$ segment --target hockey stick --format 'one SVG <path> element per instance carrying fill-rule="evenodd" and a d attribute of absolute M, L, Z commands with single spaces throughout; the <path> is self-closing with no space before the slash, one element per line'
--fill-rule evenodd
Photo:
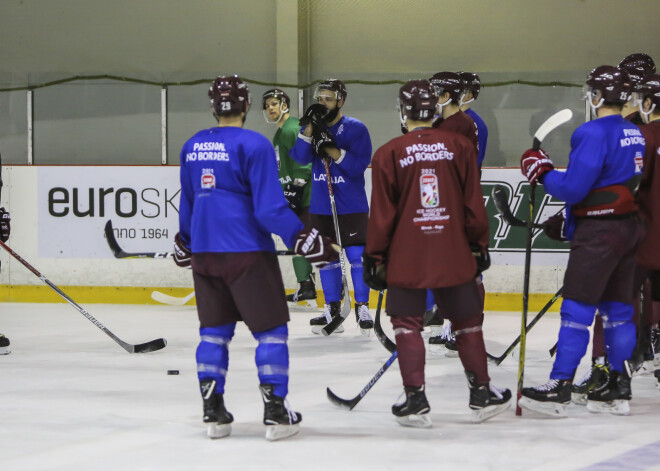
<path fill-rule="evenodd" d="M 505 187 L 501 185 L 495 185 L 492 191 L 492 198 L 497 210 L 508 225 L 519 227 L 527 227 L 527 223 L 515 217 L 510 208 L 508 203 L 508 199 Z M 533 228 L 539 228 L 543 229 L 545 226 L 544 224 L 532 223 Z"/>
<path fill-rule="evenodd" d="M 380 321 L 380 316 L 384 293 L 384 291 L 380 291 L 379 294 L 377 307 L 374 322 L 374 331 L 376 336 L 380 342 L 390 353 L 394 353 L 396 350 L 396 344 L 391 340 L 387 337 L 382 328 Z"/>
<path fill-rule="evenodd" d="M 157 291 L 153 291 L 151 294 L 151 298 L 156 301 L 160 303 L 171 305 L 181 306 L 186 304 L 191 299 L 196 295 L 194 289 L 190 294 L 184 297 L 178 297 L 170 296 L 164 293 Z"/>
<path fill-rule="evenodd" d="M 145 258 L 166 259 L 173 256 L 173 252 L 137 252 L 133 253 L 125 252 L 119 245 L 116 239 L 111 220 L 107 220 L 104 230 L 108 244 L 115 257 L 120 259 Z M 292 250 L 277 250 L 276 255 L 281 256 L 296 255 Z"/>
<path fill-rule="evenodd" d="M 17 253 L 0 240 L 0 246 L 16 259 L 35 275 L 55 291 L 89 320 L 117 343 L 129 353 L 145 353 L 159 350 L 165 347 L 167 343 L 164 338 L 157 339 L 141 344 L 133 345 L 121 340 L 88 312 L 80 306 L 60 289 L 33 267 Z"/>
<path fill-rule="evenodd" d="M 527 222 L 527 236 L 525 254 L 525 264 L 524 281 L 522 301 L 523 301 L 521 320 L 520 349 L 517 388 L 516 415 L 520 416 L 522 412 L 519 403 L 522 396 L 522 392 L 524 377 L 524 369 L 526 342 L 526 333 L 531 263 L 533 233 L 535 197 L 536 185 L 532 184 L 530 189 L 529 200 L 529 218 Z M 569 109 L 564 109 L 554 114 L 549 118 L 539 127 L 534 136 L 532 148 L 534 151 L 540 149 L 541 143 L 548 133 L 554 129 L 570 120 L 573 112 Z"/>
<path fill-rule="evenodd" d="M 357 396 L 351 399 L 343 399 L 334 394 L 329 387 L 326 390 L 328 399 L 334 404 L 340 407 L 352 410 L 375 384 L 397 358 L 397 351 L 395 350 L 388 360 L 381 367 Z"/>
<path fill-rule="evenodd" d="M 525 334 L 527 334 L 547 311 L 552 307 L 557 300 L 562 295 L 563 287 L 557 291 L 557 292 L 546 304 L 538 313 L 526 327 Z M 519 335 L 510 346 L 506 349 L 504 353 L 498 357 L 487 353 L 487 356 L 490 361 L 496 365 L 500 365 L 505 358 L 512 352 L 521 340 L 521 336 Z"/>
<path fill-rule="evenodd" d="M 341 325 L 351 312 L 351 301 L 347 279 L 347 272 L 344 251 L 340 249 L 339 254 L 340 264 L 342 275 L 342 284 L 344 288 L 345 296 L 341 311 L 339 316 L 335 316 L 322 330 L 323 335 L 327 336 L 334 332 L 340 324 Z M 329 166 L 328 157 L 322 158 L 325 168 L 334 225 L 336 236 L 336 241 L 339 246 L 342 246 L 336 205 L 331 179 L 331 175 Z"/>

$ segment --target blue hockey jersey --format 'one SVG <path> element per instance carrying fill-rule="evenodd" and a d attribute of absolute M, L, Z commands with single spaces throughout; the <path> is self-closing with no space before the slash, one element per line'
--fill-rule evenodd
<path fill-rule="evenodd" d="M 197 133 L 184 144 L 180 156 L 180 170 L 181 192 L 179 212 L 180 233 L 183 241 L 193 253 L 206 252 L 276 251 L 271 233 L 278 234 L 289 248 L 294 244 L 296 234 L 303 228 L 303 224 L 289 207 L 281 189 L 274 150 L 269 140 L 257 132 L 236 127 L 214 127 Z"/>
<path fill-rule="evenodd" d="M 346 116 L 342 116 L 340 120 L 327 129 L 334 137 L 338 150 L 346 152 L 340 162 L 332 162 L 330 169 L 336 205 L 338 214 L 365 213 L 369 211 L 368 203 L 365 188 L 365 181 L 364 174 L 371 161 L 372 146 L 369 133 L 365 125 L 357 119 Z M 290 153 L 292 158 L 302 165 L 312 163 L 312 192 L 310 204 L 310 212 L 314 214 L 332 215 L 325 168 L 322 160 L 315 156 L 311 144 L 311 139 L 299 134 L 296 142 Z"/>
<path fill-rule="evenodd" d="M 464 112 L 472 118 L 475 123 L 477 127 L 478 141 L 478 167 L 481 168 L 484 160 L 487 145 L 488 135 L 488 130 L 486 125 L 484 121 L 475 111 L 470 108 Z"/>

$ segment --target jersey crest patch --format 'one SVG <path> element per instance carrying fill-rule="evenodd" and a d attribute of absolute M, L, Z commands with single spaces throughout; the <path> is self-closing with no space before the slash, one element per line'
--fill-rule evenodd
<path fill-rule="evenodd" d="M 439 199 L 438 180 L 436 175 L 432 174 L 425 174 L 420 177 L 420 190 L 422 207 L 427 208 L 434 208 L 439 206 Z"/>
<path fill-rule="evenodd" d="M 215 188 L 215 184 L 216 180 L 214 175 L 209 173 L 205 173 L 207 174 L 202 174 L 201 179 L 201 188 Z"/>

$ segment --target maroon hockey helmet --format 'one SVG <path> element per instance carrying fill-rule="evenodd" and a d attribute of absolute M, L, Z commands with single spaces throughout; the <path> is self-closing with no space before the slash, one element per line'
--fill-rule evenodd
<path fill-rule="evenodd" d="M 656 73 L 656 67 L 652 58 L 648 55 L 644 53 L 634 53 L 627 56 L 619 63 L 618 67 L 625 70 L 629 75 L 633 83 L 638 83 L 644 76 Z"/>
<path fill-rule="evenodd" d="M 660 74 L 648 74 L 634 87 L 634 92 L 639 95 L 639 99 L 643 101 L 647 98 L 650 98 L 654 106 L 654 109 L 660 110 Z"/>
<path fill-rule="evenodd" d="M 458 73 L 452 72 L 438 72 L 431 77 L 429 81 L 435 89 L 435 94 L 439 97 L 445 93 L 448 92 L 452 102 L 456 104 L 460 104 L 460 100 L 463 93 L 464 85 L 463 81 Z"/>
<path fill-rule="evenodd" d="M 343 99 L 345 102 L 347 95 L 347 91 L 345 85 L 341 80 L 331 78 L 319 83 L 317 86 L 314 95 L 314 97 L 316 100 L 322 90 L 329 90 L 335 92 L 335 96 L 338 101 Z"/>
<path fill-rule="evenodd" d="M 476 100 L 480 92 L 481 84 L 478 74 L 470 72 L 458 72 L 458 74 L 463 81 L 465 85 L 465 91 L 469 91 L 472 92 L 473 99 Z"/>
<path fill-rule="evenodd" d="M 262 97 L 262 109 L 266 109 L 266 102 L 269 98 L 273 98 L 277 99 L 281 103 L 286 103 L 288 109 L 290 106 L 290 97 L 282 90 L 278 88 L 274 88 L 266 91 Z"/>
<path fill-rule="evenodd" d="M 243 112 L 247 113 L 251 100 L 250 94 L 247 85 L 236 75 L 230 76 L 219 76 L 215 79 L 208 92 L 212 110 L 216 116 L 224 115 L 239 114 Z"/>
<path fill-rule="evenodd" d="M 585 84 L 590 88 L 590 94 L 600 90 L 602 102 L 606 103 L 621 104 L 625 104 L 630 98 L 632 90 L 632 86 L 630 78 L 627 72 L 617 67 L 608 65 L 603 65 L 593 69 L 589 74 Z"/>
<path fill-rule="evenodd" d="M 404 115 L 407 119 L 420 120 L 429 120 L 433 119 L 437 101 L 437 97 L 434 88 L 429 81 L 423 80 L 413 80 L 409 81 L 400 87 L 398 99 L 398 107 L 402 115 L 402 121 Z"/>

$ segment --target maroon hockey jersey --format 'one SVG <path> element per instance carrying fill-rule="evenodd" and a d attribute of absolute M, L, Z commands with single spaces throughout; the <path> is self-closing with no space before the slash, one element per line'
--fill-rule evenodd
<path fill-rule="evenodd" d="M 643 162 L 643 170 L 642 179 L 639 190 L 639 198 L 640 210 L 646 226 L 646 233 L 642 242 L 639 247 L 637 260 L 640 265 L 651 270 L 660 270 L 660 250 L 658 242 L 660 241 L 660 119 L 639 127 L 645 139 L 646 150 Z"/>
<path fill-rule="evenodd" d="M 473 145 L 478 156 L 479 147 L 478 144 L 478 132 L 477 127 L 473 119 L 461 110 L 445 119 L 440 119 L 434 122 L 434 127 L 449 131 L 453 131 L 466 137 Z"/>
<path fill-rule="evenodd" d="M 370 214 L 365 251 L 374 258 L 387 260 L 387 285 L 408 288 L 435 288 L 455 286 L 472 280 L 476 273 L 476 263 L 470 248 L 471 243 L 486 249 L 489 238 L 488 222 L 480 184 L 476 151 L 468 139 L 455 133 L 435 128 L 419 128 L 388 142 L 377 150 L 372 160 L 372 190 Z"/>

